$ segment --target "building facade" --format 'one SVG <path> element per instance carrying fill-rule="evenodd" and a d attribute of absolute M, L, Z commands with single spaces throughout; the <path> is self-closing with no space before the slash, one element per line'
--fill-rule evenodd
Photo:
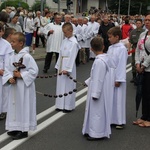
<path fill-rule="evenodd" d="M 106 3 L 107 0 L 71 0 L 73 1 L 73 5 L 71 5 L 71 10 L 74 14 L 84 12 L 88 10 L 92 7 L 98 8 L 105 9 Z M 50 7 L 50 10 L 54 11 L 58 11 L 58 4 L 54 2 L 52 1 L 54 0 L 21 0 L 23 1 L 27 3 L 28 3 L 28 4 L 30 7 L 37 1 L 43 2 L 42 1 L 46 3 L 46 5 Z M 60 0 L 60 11 L 67 11 L 66 0 Z M 1 2 L 6 0 L 0 0 Z"/>

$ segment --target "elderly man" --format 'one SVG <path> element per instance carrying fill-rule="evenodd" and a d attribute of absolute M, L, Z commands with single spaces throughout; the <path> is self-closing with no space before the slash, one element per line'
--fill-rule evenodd
<path fill-rule="evenodd" d="M 64 36 L 62 30 L 61 16 L 57 14 L 54 18 L 54 22 L 52 23 L 47 24 L 44 28 L 43 32 L 44 34 L 47 38 L 47 43 L 46 50 L 47 54 L 46 54 L 44 67 L 43 72 L 46 73 L 47 73 L 47 72 L 50 67 L 52 59 L 53 53 L 55 53 L 56 59 L 56 63 L 59 55 L 60 50 L 60 46 L 62 42 Z"/>
<path fill-rule="evenodd" d="M 42 27 L 43 29 L 42 19 L 44 18 L 41 16 L 41 12 L 39 11 L 37 11 L 36 14 L 36 16 L 34 20 L 34 25 L 35 23 L 37 28 L 36 29 L 36 39 L 35 44 L 36 42 L 36 47 L 40 46 L 39 45 L 39 38 L 40 38 L 44 48 L 45 46 L 45 37 L 41 34 L 39 32 Z"/>

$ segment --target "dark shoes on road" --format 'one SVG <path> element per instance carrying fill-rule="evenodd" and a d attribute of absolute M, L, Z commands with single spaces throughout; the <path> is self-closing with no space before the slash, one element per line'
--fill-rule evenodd
<path fill-rule="evenodd" d="M 65 113 L 69 113 L 73 111 L 74 110 L 69 110 L 56 108 L 55 110 L 59 112 L 60 111 L 64 112 Z"/>
<path fill-rule="evenodd" d="M 48 72 L 47 69 L 43 69 L 43 72 L 46 73 Z"/>
<path fill-rule="evenodd" d="M 12 136 L 13 141 L 14 140 L 17 140 L 22 139 L 28 137 L 28 132 L 16 131 L 11 131 L 6 133 L 10 136 Z"/>
<path fill-rule="evenodd" d="M 99 138 L 95 138 L 88 135 L 90 134 L 84 134 L 84 138 L 85 136 L 87 140 L 90 141 L 94 141 L 103 140 L 107 138 L 105 137 Z"/>
<path fill-rule="evenodd" d="M 0 116 L 0 120 L 2 120 L 6 119 L 6 117 L 7 113 L 1 113 Z"/>

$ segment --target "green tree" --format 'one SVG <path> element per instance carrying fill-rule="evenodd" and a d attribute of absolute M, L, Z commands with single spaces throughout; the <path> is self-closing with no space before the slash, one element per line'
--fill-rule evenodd
<path fill-rule="evenodd" d="M 0 8 L 1 10 L 6 8 L 6 6 L 12 6 L 16 8 L 21 7 L 25 9 L 29 9 L 29 5 L 21 0 L 9 0 L 5 1 L 2 3 Z"/>
<path fill-rule="evenodd" d="M 149 0 L 137 0 L 139 1 L 135 0 L 131 0 L 130 3 L 131 1 L 130 6 L 130 15 L 132 15 L 139 14 L 140 12 L 140 8 L 141 10 L 141 14 L 146 14 L 147 12 L 147 7 L 149 2 L 147 1 Z M 129 0 L 120 0 L 121 3 L 120 8 L 120 14 L 126 14 L 127 16 L 128 10 Z M 119 0 L 109 0 L 109 9 L 113 12 L 118 13 Z"/>
<path fill-rule="evenodd" d="M 41 1 L 36 1 L 31 7 L 32 10 L 35 11 L 40 11 L 41 9 Z M 50 9 L 46 4 L 45 2 L 44 5 L 44 9 L 45 7 Z"/>

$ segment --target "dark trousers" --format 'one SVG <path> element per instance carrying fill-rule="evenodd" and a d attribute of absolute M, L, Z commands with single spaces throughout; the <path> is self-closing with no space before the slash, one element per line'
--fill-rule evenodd
<path fill-rule="evenodd" d="M 90 52 L 89 48 L 85 48 L 86 60 L 86 62 L 89 62 Z"/>
<path fill-rule="evenodd" d="M 39 39 L 40 37 L 43 47 L 45 47 L 45 39 L 44 35 L 38 35 L 37 33 L 39 28 L 38 27 L 36 33 L 36 37 L 35 44 L 37 48 L 39 45 Z"/>
<path fill-rule="evenodd" d="M 144 72 L 143 86 L 142 89 L 142 115 L 141 119 L 145 120 L 150 121 L 150 72 Z"/>
<path fill-rule="evenodd" d="M 55 53 L 55 57 L 56 61 L 57 62 L 59 55 L 59 53 L 53 52 L 48 52 L 46 55 L 45 59 L 44 70 L 48 70 L 50 67 L 52 59 L 53 53 Z"/>
<path fill-rule="evenodd" d="M 79 50 L 76 57 L 76 66 L 79 66 L 80 62 L 80 50 Z"/>
<path fill-rule="evenodd" d="M 133 78 L 135 78 L 136 74 L 135 59 L 135 53 L 132 53 L 132 70 Z"/>

